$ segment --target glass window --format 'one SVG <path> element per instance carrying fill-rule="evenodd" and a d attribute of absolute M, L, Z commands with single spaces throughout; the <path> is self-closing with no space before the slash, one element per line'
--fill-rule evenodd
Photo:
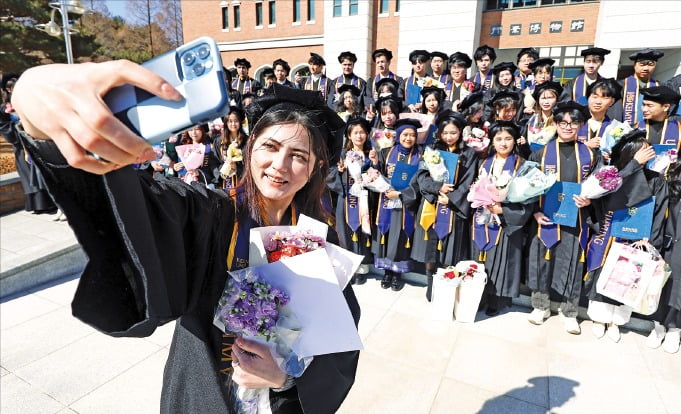
<path fill-rule="evenodd" d="M 508 7 L 509 0 L 486 0 L 485 6 L 485 10 L 496 10 L 509 8 Z"/>
<path fill-rule="evenodd" d="M 359 0 L 350 0 L 349 7 L 349 15 L 353 16 L 358 14 L 358 4 Z"/>
<path fill-rule="evenodd" d="M 239 5 L 235 5 L 233 8 L 234 18 L 234 27 L 236 28 L 240 28 L 240 7 Z"/>
<path fill-rule="evenodd" d="M 262 26 L 263 24 L 263 14 L 262 3 L 259 2 L 255 4 L 256 20 L 256 26 Z"/>
<path fill-rule="evenodd" d="M 395 11 L 395 12 L 399 12 L 400 10 L 400 0 L 396 0 Z"/>
<path fill-rule="evenodd" d="M 229 8 L 227 7 L 223 7 L 222 10 L 222 26 L 223 30 L 228 29 L 229 27 Z"/>
<path fill-rule="evenodd" d="M 307 7 L 308 13 L 307 20 L 310 21 L 314 21 L 315 19 L 315 0 L 307 0 Z"/>
<path fill-rule="evenodd" d="M 276 2 L 274 1 L 269 1 L 269 24 L 272 25 L 276 24 Z"/>
<path fill-rule="evenodd" d="M 333 0 L 333 17 L 340 17 L 342 14 L 342 0 Z"/>
<path fill-rule="evenodd" d="M 387 14 L 389 10 L 388 11 L 389 5 L 389 0 L 380 0 L 380 6 L 379 13 L 383 14 Z"/>
<path fill-rule="evenodd" d="M 301 16 L 300 14 L 301 10 L 301 0 L 294 0 L 293 11 L 293 22 L 300 22 Z"/>

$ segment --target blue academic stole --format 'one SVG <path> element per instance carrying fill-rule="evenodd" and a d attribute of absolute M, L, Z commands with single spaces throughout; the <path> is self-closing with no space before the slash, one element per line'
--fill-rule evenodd
<path fill-rule="evenodd" d="M 679 139 L 681 135 L 681 122 L 676 121 L 672 121 L 672 125 L 673 126 L 669 127 L 669 119 L 665 119 L 662 130 L 661 135 L 660 144 L 665 145 L 674 145 L 679 146 Z M 646 137 L 648 138 L 650 134 L 649 128 L 649 124 L 647 120 L 643 122 L 638 124 L 638 129 L 646 131 Z"/>
<path fill-rule="evenodd" d="M 586 80 L 586 74 L 581 72 L 574 80 L 572 91 L 573 100 L 582 105 L 588 105 L 588 98 L 586 95 L 586 91 L 588 84 Z M 597 80 L 602 78 L 600 75 L 597 75 Z"/>
<path fill-rule="evenodd" d="M 375 100 L 378 99 L 378 94 L 376 88 L 376 83 L 385 78 L 387 78 L 397 80 L 396 76 L 393 72 L 389 72 L 388 76 L 383 77 L 379 74 L 376 75 L 372 86 L 372 95 Z"/>
<path fill-rule="evenodd" d="M 243 83 L 244 87 L 243 86 L 243 91 L 240 92 L 243 94 L 245 94 L 253 91 L 251 89 L 252 87 L 252 80 L 251 78 L 247 78 Z M 239 77 L 232 82 L 232 89 L 238 91 L 238 86 L 240 81 Z"/>
<path fill-rule="evenodd" d="M 516 70 L 515 75 L 515 84 L 517 88 L 522 92 L 525 88 L 529 88 L 533 89 L 533 82 L 532 80 L 528 81 L 527 78 L 529 77 L 518 70 Z"/>
<path fill-rule="evenodd" d="M 561 174 L 559 148 L 559 140 L 555 139 L 544 147 L 541 165 L 543 173 L 552 173 L 557 174 L 557 181 L 561 181 Z M 580 183 L 589 175 L 593 161 L 593 155 L 589 148 L 581 142 L 575 141 L 575 155 L 577 158 L 577 182 Z M 560 225 L 554 224 L 549 225 L 538 225 L 538 237 L 546 247 L 547 251 L 545 259 L 550 261 L 550 250 L 548 250 L 560 241 Z M 583 253 L 586 248 L 588 239 L 588 229 L 586 221 L 580 209 L 578 213 L 578 225 L 580 228 L 579 240 Z M 544 196 L 540 196 L 540 207 L 543 207 L 544 200 Z"/>
<path fill-rule="evenodd" d="M 599 138 L 603 136 L 604 132 L 607 127 L 612 121 L 606 116 L 603 121 L 601 126 L 598 132 L 594 137 L 591 130 L 588 125 L 588 122 L 585 122 L 579 130 L 577 136 L 577 141 L 584 143 L 589 140 L 593 138 Z"/>
<path fill-rule="evenodd" d="M 396 147 L 391 147 L 386 158 L 385 175 L 389 182 L 392 178 L 397 162 L 402 161 L 414 166 L 418 166 L 420 155 L 414 145 L 406 157 L 400 157 L 400 153 L 396 149 Z M 378 230 L 381 235 L 381 244 L 384 244 L 384 235 L 389 231 L 392 212 L 392 209 L 388 208 L 387 204 L 389 200 L 384 193 L 380 193 L 376 222 Z M 402 207 L 402 229 L 409 239 L 413 233 L 415 226 L 415 219 L 413 214 L 406 209 Z"/>
<path fill-rule="evenodd" d="M 642 107 L 642 96 L 639 92 L 639 81 L 633 74 L 624 80 L 623 96 L 622 100 L 623 110 L 623 121 L 632 125 L 638 122 L 644 122 L 641 109 Z M 646 84 L 646 88 L 657 86 L 658 82 L 652 79 Z"/>
<path fill-rule="evenodd" d="M 449 207 L 449 203 L 440 203 L 439 200 L 436 204 L 436 214 L 433 226 L 433 228 L 438 238 L 438 250 L 442 250 L 442 240 L 452 232 L 453 228 L 454 211 Z M 458 186 L 459 168 L 457 167 L 454 178 L 451 184 Z M 458 157 L 457 163 L 462 158 Z M 426 232 L 426 238 L 427 236 L 427 230 Z"/>
<path fill-rule="evenodd" d="M 474 79 L 474 83 L 476 84 L 480 84 L 482 87 L 482 91 L 485 91 L 491 88 L 494 84 L 492 72 L 493 71 L 489 71 L 484 80 L 482 80 L 479 70 L 475 75 Z"/>
<path fill-rule="evenodd" d="M 335 81 L 335 91 L 337 95 L 339 92 L 338 90 L 340 86 L 342 86 L 345 82 L 345 75 L 340 75 Z M 360 88 L 359 80 L 358 76 L 357 76 L 353 74 L 351 80 L 350 84 L 358 88 Z"/>
<path fill-rule="evenodd" d="M 322 95 L 324 99 L 326 99 L 327 91 L 327 85 L 328 79 L 323 73 L 320 77 L 317 89 Z M 304 90 L 310 90 L 314 91 L 314 81 L 311 75 L 306 79 L 304 86 Z"/>
<path fill-rule="evenodd" d="M 361 224 L 360 210 L 359 205 L 360 201 L 359 197 L 355 196 L 350 193 L 350 189 L 355 182 L 355 181 L 347 169 L 345 172 L 347 179 L 346 178 L 345 199 L 345 219 L 346 223 L 353 232 L 353 241 L 355 240 L 357 231 Z"/>
<path fill-rule="evenodd" d="M 412 74 L 405 82 L 405 90 L 404 97 L 407 104 L 408 105 L 419 103 L 421 99 L 421 94 L 422 87 L 417 84 L 418 78 Z"/>
<path fill-rule="evenodd" d="M 437 80 L 443 84 L 445 84 L 446 85 L 449 81 L 449 75 L 445 73 L 444 73 L 440 75 L 439 76 Z"/>
<path fill-rule="evenodd" d="M 497 245 L 501 235 L 502 230 L 500 225 L 495 222 L 484 224 L 477 224 L 477 217 L 484 212 L 485 207 L 480 207 L 476 209 L 473 224 L 473 240 L 478 250 L 486 251 Z M 502 171 L 506 171 L 513 176 L 515 173 L 520 163 L 520 158 L 512 154 L 506 158 Z M 495 157 L 491 156 L 484 161 L 480 170 L 480 175 L 483 171 L 488 174 L 492 174 Z"/>

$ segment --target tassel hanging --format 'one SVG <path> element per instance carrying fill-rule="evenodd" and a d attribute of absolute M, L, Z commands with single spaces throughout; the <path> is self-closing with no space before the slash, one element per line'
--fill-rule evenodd
<path fill-rule="evenodd" d="M 545 256 L 545 260 L 548 261 L 549 261 L 551 257 L 550 253 L 550 249 L 547 248 Z"/>
<path fill-rule="evenodd" d="M 381 235 L 381 237 L 380 244 L 383 245 L 385 244 L 385 235 Z"/>
<path fill-rule="evenodd" d="M 371 245 L 370 240 L 371 239 L 367 238 L 366 245 L 366 247 L 370 247 Z"/>
<path fill-rule="evenodd" d="M 443 247 L 442 245 L 442 241 L 440 239 L 438 242 L 438 250 L 441 251 Z"/>
<path fill-rule="evenodd" d="M 422 240 L 427 241 L 428 241 L 429 237 L 428 239 L 428 232 L 427 230 L 424 234 L 424 239 Z"/>
<path fill-rule="evenodd" d="M 358 237 L 356 232 L 353 232 L 352 239 L 353 242 L 358 242 Z"/>
<path fill-rule="evenodd" d="M 478 257 L 478 262 L 484 262 L 483 253 L 483 251 L 480 251 Z"/>
<path fill-rule="evenodd" d="M 405 244 L 405 248 L 409 249 L 410 248 L 411 248 L 410 240 L 408 237 Z"/>
<path fill-rule="evenodd" d="M 580 263 L 584 263 L 585 261 L 585 252 L 586 251 L 582 250 L 580 258 Z"/>

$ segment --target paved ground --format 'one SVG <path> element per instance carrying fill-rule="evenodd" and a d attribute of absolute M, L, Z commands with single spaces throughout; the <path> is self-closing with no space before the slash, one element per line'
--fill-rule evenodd
<path fill-rule="evenodd" d="M 356 382 L 340 412 L 345 414 L 366 413 L 599 413 L 678 413 L 681 405 L 681 355 L 645 348 L 643 334 L 626 331 L 617 345 L 606 338 L 597 340 L 590 333 L 591 321 L 582 322 L 583 335 L 575 336 L 564 333 L 559 317 L 553 316 L 542 327 L 532 326 L 526 320 L 528 309 L 515 307 L 493 318 L 487 318 L 481 313 L 474 324 L 432 321 L 423 287 L 408 285 L 399 293 L 381 289 L 376 279 L 355 288 L 362 308 L 360 332 L 365 348 L 361 355 Z M 147 339 L 115 339 L 96 332 L 71 316 L 69 304 L 78 280 L 72 277 L 42 288 L 29 290 L 0 304 L 0 413 L 158 413 L 162 371 L 173 329 L 170 323 Z M 2 256 L 12 239 L 4 236 L 7 219 L 2 218 Z"/>

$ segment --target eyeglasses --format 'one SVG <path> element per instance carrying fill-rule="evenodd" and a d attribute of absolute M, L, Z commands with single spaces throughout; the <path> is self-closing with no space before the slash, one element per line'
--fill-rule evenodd
<path fill-rule="evenodd" d="M 562 121 L 558 123 L 558 126 L 562 129 L 566 129 L 577 128 L 579 125 L 579 123 L 568 122 L 566 121 Z"/>

